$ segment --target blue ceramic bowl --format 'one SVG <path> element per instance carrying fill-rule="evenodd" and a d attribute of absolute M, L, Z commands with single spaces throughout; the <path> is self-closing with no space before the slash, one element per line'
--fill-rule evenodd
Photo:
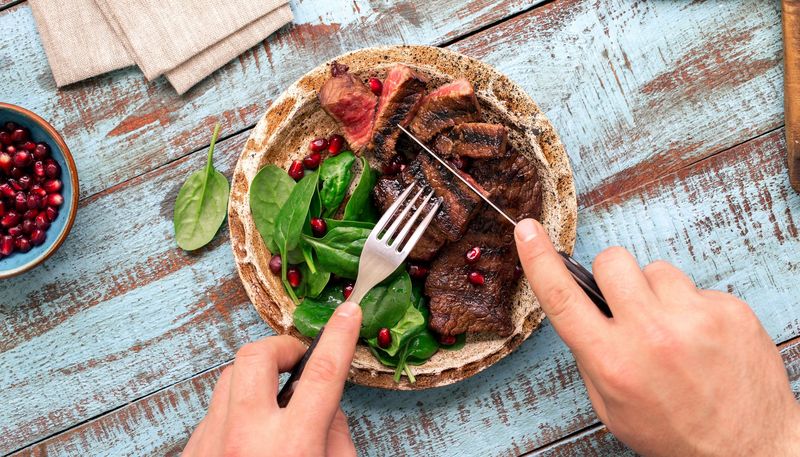
<path fill-rule="evenodd" d="M 29 270 L 42 263 L 59 248 L 66 238 L 73 224 L 77 209 L 77 202 L 79 190 L 77 170 L 71 154 L 63 139 L 51 125 L 34 113 L 18 106 L 4 103 L 0 103 L 0 123 L 11 121 L 29 129 L 33 142 L 45 142 L 51 147 L 51 156 L 61 167 L 61 179 L 63 183 L 62 194 L 64 202 L 60 208 L 58 216 L 46 232 L 46 239 L 42 245 L 33 247 L 28 253 L 16 252 L 7 257 L 0 259 L 0 279 L 6 278 L 17 275 Z"/>

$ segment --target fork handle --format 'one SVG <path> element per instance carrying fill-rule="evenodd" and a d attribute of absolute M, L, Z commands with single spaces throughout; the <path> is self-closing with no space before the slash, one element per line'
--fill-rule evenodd
<path fill-rule="evenodd" d="M 565 265 L 579 285 L 602 313 L 609 318 L 613 317 L 610 309 L 601 291 L 594 278 L 593 274 L 570 256 L 563 252 L 559 252 Z"/>

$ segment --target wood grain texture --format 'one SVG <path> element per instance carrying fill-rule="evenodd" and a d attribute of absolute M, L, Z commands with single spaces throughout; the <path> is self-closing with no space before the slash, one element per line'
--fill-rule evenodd
<path fill-rule="evenodd" d="M 800 0 L 782 0 L 782 13 L 784 48 L 784 73 L 785 113 L 787 153 L 789 175 L 793 188 L 800 193 Z"/>
<path fill-rule="evenodd" d="M 446 40 L 454 22 L 487 20 L 491 6 L 460 16 L 457 8 L 417 11 L 415 21 L 389 26 L 387 15 L 359 2 L 359 20 L 344 11 L 326 12 L 320 1 L 297 4 L 298 24 L 235 61 L 180 100 L 168 93 L 163 81 L 147 85 L 134 71 L 123 71 L 55 92 L 25 4 L 0 12 L 0 27 L 20 44 L 13 59 L 9 47 L 0 47 L 0 62 L 4 62 L 0 98 L 32 107 L 62 129 L 77 157 L 87 195 L 108 189 L 82 202 L 75 230 L 55 257 L 23 279 L 0 283 L 0 453 L 9 452 L 115 408 L 122 408 L 95 421 L 103 424 L 96 434 L 83 427 L 44 442 L 43 446 L 63 439 L 70 446 L 53 448 L 52 455 L 68 455 L 73 448 L 97 455 L 119 443 L 119 455 L 145 441 L 156 452 L 178 448 L 189 424 L 201 417 L 206 393 L 189 400 L 181 389 L 167 399 L 175 409 L 159 419 L 126 423 L 125 408 L 159 411 L 149 403 L 125 405 L 230 359 L 240 344 L 271 333 L 252 311 L 235 274 L 225 232 L 199 254 L 186 254 L 175 248 L 171 226 L 171 206 L 183 178 L 203 163 L 201 152 L 122 183 L 205 144 L 217 112 L 230 132 L 252 123 L 279 90 L 308 68 L 344 49 L 403 40 Z M 584 262 L 609 243 L 631 247 L 643 262 L 664 256 L 692 273 L 704 287 L 729 288 L 747 298 L 776 341 L 798 335 L 797 298 L 789 294 L 800 266 L 790 253 L 798 251 L 798 196 L 788 189 L 781 134 L 780 28 L 773 2 L 636 3 L 611 1 L 597 5 L 572 1 L 552 3 L 456 43 L 455 49 L 491 62 L 522 85 L 549 114 L 571 154 L 584 207 L 580 215 L 577 257 Z M 492 369 L 459 385 L 415 394 L 348 388 L 344 402 L 357 442 L 366 455 L 479 453 L 502 456 L 527 452 L 596 422 L 571 357 L 547 324 L 518 351 Z M 219 144 L 217 166 L 227 174 L 247 132 Z M 701 158 L 765 132 L 770 134 L 701 162 Z M 181 417 L 174 429 L 165 422 L 174 415 Z M 667 171 L 688 168 L 659 180 Z"/>
<path fill-rule="evenodd" d="M 24 106 L 51 122 L 63 135 L 75 155 L 82 181 L 81 196 L 88 196 L 173 160 L 208 144 L 209 138 L 203 133 L 216 122 L 223 122 L 228 131 L 238 131 L 254 124 L 272 100 L 292 82 L 321 62 L 342 53 L 369 45 L 388 44 L 438 44 L 531 7 L 543 0 L 515 0 L 507 2 L 448 0 L 417 2 L 410 0 L 395 2 L 356 0 L 345 2 L 308 0 L 291 2 L 295 21 L 214 73 L 183 96 L 178 96 L 163 77 L 148 83 L 136 68 L 128 68 L 57 90 L 38 38 L 30 9 L 25 3 L 0 12 L 0 28 L 4 34 L 4 41 L 15 46 L 0 46 L 0 59 L 4 71 L 0 100 Z"/>

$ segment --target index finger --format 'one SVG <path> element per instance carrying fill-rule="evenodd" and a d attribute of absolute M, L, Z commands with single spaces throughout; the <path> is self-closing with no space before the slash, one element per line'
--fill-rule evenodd
<path fill-rule="evenodd" d="M 309 360 L 286 409 L 294 410 L 298 413 L 292 416 L 302 418 L 303 426 L 313 430 L 328 429 L 338 409 L 344 385 L 353 359 L 361 325 L 361 307 L 352 301 L 340 304 L 325 326 L 325 330 Z"/>
<path fill-rule="evenodd" d="M 564 265 L 562 258 L 556 251 L 543 228 L 538 222 L 532 219 L 525 219 L 517 224 L 515 231 L 516 242 L 520 260 L 533 291 L 558 334 L 573 351 L 582 351 L 589 347 L 605 333 L 605 327 L 609 325 L 608 319 L 597 308 L 580 288 Z"/>

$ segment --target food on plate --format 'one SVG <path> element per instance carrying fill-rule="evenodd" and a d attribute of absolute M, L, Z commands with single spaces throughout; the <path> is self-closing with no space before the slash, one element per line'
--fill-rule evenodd
<path fill-rule="evenodd" d="M 374 77 L 363 80 L 350 73 L 347 66 L 333 62 L 330 76 L 317 95 L 322 108 L 339 124 L 339 132 L 310 140 L 305 159 L 292 161 L 284 171 L 273 164 L 262 168 L 250 184 L 250 205 L 255 224 L 271 254 L 269 270 L 281 279 L 288 294 L 295 301 L 294 325 L 302 335 L 314 337 L 340 303 L 350 295 L 358 272 L 359 255 L 377 219 L 413 181 L 433 190 L 443 204 L 404 266 L 369 292 L 361 302 L 364 315 L 360 339 L 383 365 L 395 368 L 395 381 L 404 375 L 414 383 L 413 365 L 423 364 L 440 349 L 457 350 L 465 344 L 466 333 L 491 332 L 504 337 L 513 333 L 512 298 L 520 275 L 512 227 L 482 201 L 480 197 L 440 163 L 402 136 L 397 124 L 405 126 L 458 168 L 461 177 L 516 218 L 541 216 L 541 189 L 535 164 L 512 149 L 507 126 L 484 120 L 473 85 L 465 78 L 431 88 L 430 78 L 407 65 L 395 64 L 382 81 Z"/>
<path fill-rule="evenodd" d="M 46 142 L 36 142 L 31 137 L 29 129 L 13 122 L 1 122 L 0 127 L 0 259 L 10 256 L 16 252 L 24 253 L 44 243 L 47 230 L 57 218 L 59 213 L 58 209 L 63 203 L 61 173 L 60 165 L 51 157 L 51 148 Z"/>

